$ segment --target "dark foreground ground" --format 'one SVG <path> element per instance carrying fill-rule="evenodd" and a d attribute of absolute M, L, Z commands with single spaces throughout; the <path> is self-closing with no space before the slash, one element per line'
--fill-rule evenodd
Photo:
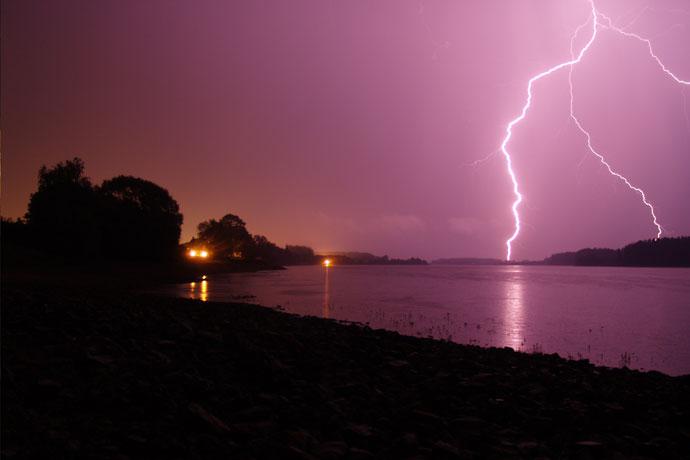
<path fill-rule="evenodd" d="M 254 306 L 200 302 L 130 294 L 2 286 L 2 453 L 4 458 L 210 458 L 351 459 L 390 458 L 690 458 L 690 379 L 618 369 L 605 369 L 552 356 L 522 354 L 503 349 L 485 349 L 405 336 L 314 318 L 301 318 Z"/>

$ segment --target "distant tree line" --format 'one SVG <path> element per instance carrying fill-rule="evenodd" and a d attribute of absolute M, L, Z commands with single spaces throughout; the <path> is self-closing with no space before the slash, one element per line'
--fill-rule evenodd
<path fill-rule="evenodd" d="M 440 265 L 502 265 L 506 264 L 505 260 L 502 260 L 490 258 L 466 258 L 458 257 L 456 258 L 442 258 L 433 260 L 431 264 Z"/>
<path fill-rule="evenodd" d="M 679 237 L 675 238 L 663 238 L 655 240 L 645 240 L 630 244 L 620 249 L 592 248 L 584 249 L 574 252 L 557 253 L 545 259 L 544 263 L 550 265 L 613 266 L 657 266 L 680 267 L 690 267 L 690 237 Z"/>
<path fill-rule="evenodd" d="M 319 256 L 319 259 L 329 258 L 337 265 L 427 265 L 426 261 L 422 259 L 413 257 L 408 259 L 390 258 L 386 255 L 382 256 L 377 256 L 369 253 L 355 252 L 346 252 Z"/>

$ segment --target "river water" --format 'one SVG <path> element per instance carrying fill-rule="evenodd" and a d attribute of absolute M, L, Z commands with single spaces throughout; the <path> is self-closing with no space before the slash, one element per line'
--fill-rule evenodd
<path fill-rule="evenodd" d="M 167 292 L 174 295 L 205 300 L 256 303 L 294 313 L 364 323 L 372 327 L 398 331 L 403 334 L 444 339 L 460 343 L 511 348 L 528 352 L 557 353 L 564 357 L 589 360 L 595 364 L 661 371 L 673 375 L 690 374 L 690 269 L 651 268 L 522 266 L 429 266 L 303 266 L 268 272 L 214 275 L 202 282 L 174 285 Z"/>

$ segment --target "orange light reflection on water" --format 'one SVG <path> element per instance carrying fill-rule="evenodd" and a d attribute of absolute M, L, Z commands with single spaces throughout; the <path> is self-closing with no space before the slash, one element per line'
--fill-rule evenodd
<path fill-rule="evenodd" d="M 191 282 L 189 286 L 190 288 L 189 294 L 190 298 L 195 299 L 199 299 L 204 302 L 208 300 L 208 282 L 205 278 L 198 284 L 195 282 Z"/>
<path fill-rule="evenodd" d="M 330 282 L 329 273 L 330 271 L 327 265 L 326 267 L 324 281 L 324 292 L 322 312 L 322 318 L 330 318 Z"/>
<path fill-rule="evenodd" d="M 204 280 L 201 283 L 200 301 L 204 301 L 204 302 L 208 300 L 208 281 Z"/>

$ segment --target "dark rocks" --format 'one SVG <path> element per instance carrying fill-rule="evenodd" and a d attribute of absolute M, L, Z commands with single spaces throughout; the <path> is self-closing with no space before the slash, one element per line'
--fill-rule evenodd
<path fill-rule="evenodd" d="M 283 458 L 290 460 L 316 460 L 316 457 L 300 449 L 293 446 L 288 446 L 283 453 Z"/>
<path fill-rule="evenodd" d="M 434 458 L 443 459 L 456 459 L 461 458 L 460 450 L 456 447 L 446 442 L 442 441 L 436 441 L 432 447 L 432 451 Z"/>
<path fill-rule="evenodd" d="M 501 349 L 487 349 L 416 338 L 313 318 L 301 318 L 254 306 L 206 303 L 141 295 L 4 289 L 2 293 L 2 455 L 8 458 L 208 458 L 328 460 L 373 459 L 542 458 L 690 458 L 690 378 L 595 367 L 585 362 L 569 362 L 552 355 L 527 355 Z"/>
<path fill-rule="evenodd" d="M 371 460 L 376 457 L 370 452 L 364 449 L 354 448 L 350 448 L 348 458 L 352 460 Z"/>
<path fill-rule="evenodd" d="M 195 415 L 209 426 L 215 430 L 221 432 L 230 433 L 231 431 L 229 427 L 222 421 L 215 416 L 199 405 L 195 403 L 191 403 L 187 406 L 191 413 Z"/>
<path fill-rule="evenodd" d="M 346 456 L 348 451 L 348 447 L 346 443 L 335 441 L 330 442 L 326 442 L 319 445 L 314 451 L 316 456 L 321 459 L 326 460 L 338 460 L 342 459 Z"/>

